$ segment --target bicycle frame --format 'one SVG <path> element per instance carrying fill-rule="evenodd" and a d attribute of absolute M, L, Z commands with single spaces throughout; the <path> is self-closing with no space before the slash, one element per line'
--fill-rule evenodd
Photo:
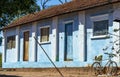
<path fill-rule="evenodd" d="M 96 59 L 94 59 L 96 61 L 92 64 L 92 67 L 96 72 L 99 72 L 95 74 L 100 74 L 105 72 L 106 73 L 107 72 L 108 75 L 113 75 L 117 73 L 117 63 L 115 61 L 112 60 L 113 57 L 116 55 L 108 53 L 108 59 L 105 59 L 105 60 L 101 60 L 100 61 Z M 103 61 L 106 61 L 105 63 L 103 64 Z M 94 67 L 95 64 L 95 67 Z M 107 61 L 106 60 L 107 60 Z M 107 70 L 106 70 L 107 69 Z"/>
<path fill-rule="evenodd" d="M 102 70 L 108 66 L 108 64 L 112 62 L 111 58 L 109 56 L 109 59 L 107 59 L 100 61 L 96 61 L 99 62 L 102 68 L 101 67 Z M 108 60 L 104 65 L 104 67 L 102 63 L 104 61 Z"/>
<path fill-rule="evenodd" d="M 111 60 L 110 60 L 106 62 L 104 66 L 102 66 L 104 65 L 100 63 L 100 64 L 102 68 L 103 69 L 104 69 L 109 66 L 107 65 L 113 61 Z"/>

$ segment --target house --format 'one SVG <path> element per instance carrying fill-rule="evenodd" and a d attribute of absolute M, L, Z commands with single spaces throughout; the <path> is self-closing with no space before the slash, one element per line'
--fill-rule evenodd
<path fill-rule="evenodd" d="M 39 42 L 51 59 L 55 64 L 58 67 L 84 67 L 89 65 L 93 63 L 93 59 L 96 55 L 100 55 L 100 54 L 104 55 L 104 51 L 101 49 L 107 46 L 110 42 L 112 40 L 113 42 L 116 38 L 117 39 L 114 35 L 112 39 L 109 33 L 111 33 L 119 36 L 119 32 L 115 33 L 114 33 L 113 29 L 119 29 L 120 25 L 120 0 L 75 0 L 70 2 L 60 5 L 53 7 L 47 9 L 36 13 L 27 15 L 18 19 L 7 26 L 3 28 L 3 33 L 4 37 L 3 42 L 4 42 L 3 61 L 3 68 L 44 68 L 53 67 L 53 66 L 41 48 L 37 43 L 34 38 L 35 37 L 36 37 L 38 42 Z M 115 58 L 116 61 L 119 62 L 119 58 Z M 107 51 L 111 53 L 111 50 Z M 114 53 L 116 53 L 115 50 Z"/>

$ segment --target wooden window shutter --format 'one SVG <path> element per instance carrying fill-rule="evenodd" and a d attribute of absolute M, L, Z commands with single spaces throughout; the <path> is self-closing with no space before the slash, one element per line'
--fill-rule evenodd
<path fill-rule="evenodd" d="M 15 42 L 16 44 L 15 40 L 15 36 L 12 36 L 12 48 L 15 48 Z"/>
<path fill-rule="evenodd" d="M 41 40 L 39 41 L 44 42 L 50 41 L 49 40 L 49 27 L 45 28 L 41 28 Z"/>
<path fill-rule="evenodd" d="M 7 49 L 10 49 L 15 48 L 15 36 L 11 36 L 7 37 Z"/>

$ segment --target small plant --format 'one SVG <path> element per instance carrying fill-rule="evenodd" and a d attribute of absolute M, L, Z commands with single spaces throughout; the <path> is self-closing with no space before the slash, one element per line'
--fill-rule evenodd
<path fill-rule="evenodd" d="M 102 57 L 104 56 L 100 55 L 99 56 L 95 56 L 95 61 L 102 61 Z"/>
<path fill-rule="evenodd" d="M 119 35 L 117 34 L 108 33 L 111 37 L 112 39 L 114 35 L 115 38 L 117 38 L 113 41 L 111 41 L 110 40 L 109 45 L 105 46 L 103 49 L 103 51 L 107 51 L 109 48 L 112 52 L 113 50 L 116 54 L 120 54 L 120 33 Z M 115 32 L 115 33 L 120 31 L 120 27 L 119 29 L 114 29 L 113 32 Z"/>

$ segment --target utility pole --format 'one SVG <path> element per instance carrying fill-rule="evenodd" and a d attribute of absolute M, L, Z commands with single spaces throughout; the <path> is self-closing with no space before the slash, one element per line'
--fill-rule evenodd
<path fill-rule="evenodd" d="M 34 37 L 34 38 L 37 43 L 41 48 L 47 57 L 53 65 L 58 72 L 61 76 L 62 77 L 64 77 L 62 73 L 59 69 L 58 67 L 57 69 L 57 67 L 49 56 L 41 45 L 38 41 L 36 37 Z"/>

